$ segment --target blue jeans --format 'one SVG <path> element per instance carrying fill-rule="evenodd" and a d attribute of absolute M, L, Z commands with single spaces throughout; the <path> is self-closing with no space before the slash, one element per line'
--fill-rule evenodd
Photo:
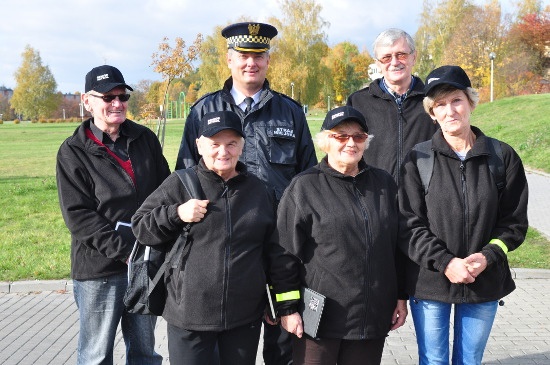
<path fill-rule="evenodd" d="M 454 304 L 454 335 L 452 361 L 453 365 L 480 365 L 496 314 L 498 304 L 497 300 L 483 303 L 470 304 L 466 303 L 460 304 Z M 449 335 L 451 308 L 453 304 L 427 300 L 423 300 L 411 297 L 410 302 L 411 313 L 413 318 L 417 339 L 420 365 L 449 365 Z"/>
<path fill-rule="evenodd" d="M 132 365 L 151 364 L 162 364 L 162 356 L 154 352 L 154 330 L 157 317 L 153 316 L 132 314 L 126 312 L 123 299 L 127 286 L 127 274 L 119 274 L 98 279 L 88 280 L 73 280 L 74 290 L 74 296 L 79 312 L 80 327 L 77 354 L 77 365 L 89 365 L 96 364 L 109 365 L 113 364 L 113 353 L 114 343 L 117 327 L 120 321 L 123 336 L 126 347 L 126 364 Z"/>

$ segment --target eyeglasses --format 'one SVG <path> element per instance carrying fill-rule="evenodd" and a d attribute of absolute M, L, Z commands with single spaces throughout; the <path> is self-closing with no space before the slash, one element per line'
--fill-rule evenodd
<path fill-rule="evenodd" d="M 378 61 L 384 64 L 386 64 L 392 61 L 393 57 L 400 61 L 405 61 L 409 55 L 410 55 L 414 52 L 404 53 L 406 52 L 398 52 L 394 54 L 389 54 L 382 57 L 378 59 Z"/>
<path fill-rule="evenodd" d="M 108 95 L 103 95 L 87 94 L 92 96 L 98 98 L 100 98 L 106 103 L 110 103 L 118 97 L 118 98 L 120 101 L 121 102 L 127 102 L 129 99 L 131 95 L 129 94 Z"/>
<path fill-rule="evenodd" d="M 368 137 L 368 134 L 364 133 L 360 134 L 356 134 L 352 135 L 344 134 L 329 134 L 329 137 L 336 139 L 339 143 L 344 143 L 348 142 L 349 138 L 352 138 L 355 143 L 361 143 L 365 142 Z"/>

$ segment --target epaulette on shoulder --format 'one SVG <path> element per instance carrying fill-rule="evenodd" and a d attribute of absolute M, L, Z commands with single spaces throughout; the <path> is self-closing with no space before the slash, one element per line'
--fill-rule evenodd
<path fill-rule="evenodd" d="M 206 98 L 220 91 L 218 90 L 219 91 L 210 92 L 203 95 L 196 100 L 191 106 L 192 107 L 193 107 L 201 101 Z"/>
<path fill-rule="evenodd" d="M 279 92 L 278 91 L 270 90 L 274 93 L 282 97 L 286 100 L 288 100 L 292 102 L 300 108 L 302 108 L 302 104 L 301 104 L 297 101 L 293 99 L 287 95 Z"/>

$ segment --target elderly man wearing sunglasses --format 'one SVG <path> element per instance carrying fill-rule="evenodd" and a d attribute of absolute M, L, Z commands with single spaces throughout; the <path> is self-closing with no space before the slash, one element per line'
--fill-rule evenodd
<path fill-rule="evenodd" d="M 170 173 L 159 142 L 152 130 L 126 119 L 127 103 L 130 96 L 125 92 L 133 89 L 126 84 L 120 71 L 115 67 L 104 65 L 93 68 L 85 77 L 85 92 L 82 96 L 82 103 L 93 116 L 79 125 L 74 134 L 61 145 L 58 153 L 56 170 L 60 207 L 66 224 L 71 234 L 71 276 L 73 280 L 75 300 L 79 311 L 80 328 L 77 355 L 77 364 L 112 364 L 114 341 L 117 327 L 120 323 L 127 350 L 127 364 L 162 364 L 162 357 L 154 352 L 154 328 L 157 317 L 130 314 L 125 311 L 123 298 L 127 285 L 127 262 L 135 241 L 128 225 L 132 216 L 147 196 L 155 190 Z"/>
<path fill-rule="evenodd" d="M 389 331 L 402 326 L 407 315 L 406 297 L 404 290 L 404 277 L 397 272 L 402 266 L 395 261 L 404 257 L 397 249 L 398 227 L 397 185 L 386 171 L 368 166 L 362 157 L 369 143 L 368 129 L 363 115 L 352 107 L 344 106 L 329 112 L 316 139 L 317 146 L 327 154 L 320 163 L 297 176 L 285 191 L 278 209 L 277 232 L 273 249 L 271 277 L 276 295 L 277 313 L 284 328 L 293 335 L 293 364 L 351 365 L 355 364 L 380 365 L 385 339 Z M 325 296 L 326 300 L 315 339 L 304 334 L 302 318 L 298 312 L 301 287 L 307 287 Z"/>
<path fill-rule="evenodd" d="M 348 99 L 347 104 L 359 110 L 365 117 L 370 133 L 377 136 L 370 145 L 368 154 L 364 156 L 367 163 L 371 165 L 385 170 L 392 174 L 396 182 L 398 182 L 400 166 L 406 154 L 415 144 L 430 139 L 437 129 L 423 109 L 423 82 L 418 78 L 412 75 L 412 70 L 415 64 L 417 55 L 414 42 L 410 35 L 399 29 L 392 28 L 382 32 L 376 39 L 374 43 L 374 55 L 377 67 L 381 70 L 383 77 L 373 81 L 366 87 L 352 94 Z"/>

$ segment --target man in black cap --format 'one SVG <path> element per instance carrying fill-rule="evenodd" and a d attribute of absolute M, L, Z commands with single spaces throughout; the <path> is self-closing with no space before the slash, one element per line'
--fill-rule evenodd
<path fill-rule="evenodd" d="M 240 160 L 246 164 L 249 172 L 260 178 L 266 185 L 277 202 L 294 176 L 317 163 L 314 146 L 304 113 L 300 105 L 287 96 L 272 90 L 266 78 L 269 61 L 269 51 L 272 38 L 277 35 L 277 29 L 268 24 L 258 23 L 238 23 L 229 26 L 222 30 L 222 34 L 228 41 L 227 63 L 232 75 L 225 83 L 223 89 L 204 96 L 194 104 L 187 119 L 175 168 L 189 167 L 197 164 L 200 157 L 196 144 L 201 117 L 208 112 L 224 110 L 234 111 L 241 119 L 245 136 L 245 145 Z M 290 336 L 278 326 L 265 325 L 264 330 L 264 360 L 267 365 L 276 364 L 287 364 L 291 362 Z"/>
<path fill-rule="evenodd" d="M 157 137 L 151 130 L 125 118 L 130 95 L 125 90 L 133 90 L 126 83 L 120 71 L 113 66 L 103 65 L 92 69 L 85 77 L 85 94 L 81 95 L 84 107 L 93 115 L 78 127 L 72 136 L 66 139 L 59 149 L 57 157 L 56 175 L 61 212 L 71 235 L 71 275 L 74 286 L 74 296 L 79 312 L 80 325 L 77 356 L 77 364 L 113 364 L 114 341 L 117 327 L 120 322 L 127 351 L 127 363 L 162 364 L 162 357 L 154 351 L 154 331 L 156 317 L 126 313 L 123 301 L 128 282 L 127 271 L 127 262 L 135 241 L 129 227 L 131 218 L 144 199 L 157 188 L 170 172 Z"/>

